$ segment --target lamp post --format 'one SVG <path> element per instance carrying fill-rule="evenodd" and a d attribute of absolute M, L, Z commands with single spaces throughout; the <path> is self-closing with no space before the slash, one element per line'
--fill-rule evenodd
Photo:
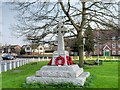
<path fill-rule="evenodd" d="M 83 60 L 85 56 L 84 50 L 85 40 L 86 37 L 85 36 L 85 30 L 82 31 L 83 41 Z"/>
<path fill-rule="evenodd" d="M 34 41 L 32 41 L 32 50 L 33 60 L 34 62 Z"/>
<path fill-rule="evenodd" d="M 36 39 L 31 39 L 32 41 L 32 49 L 33 57 L 33 61 L 35 59 L 35 55 L 34 52 L 35 54 L 35 49 Z"/>
<path fill-rule="evenodd" d="M 99 66 L 99 38 L 100 40 L 99 35 L 99 29 L 97 32 L 97 50 L 98 48 L 97 53 L 98 51 L 97 56 L 97 60 Z"/>
<path fill-rule="evenodd" d="M 83 60 L 85 58 L 85 54 L 84 50 L 85 40 L 86 37 L 83 37 Z"/>

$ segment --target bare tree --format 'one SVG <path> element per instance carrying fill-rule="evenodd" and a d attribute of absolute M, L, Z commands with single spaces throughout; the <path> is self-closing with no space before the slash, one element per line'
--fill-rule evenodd
<path fill-rule="evenodd" d="M 118 29 L 117 24 L 118 17 L 117 12 L 118 12 L 117 8 L 117 4 L 115 3 L 107 2 L 109 3 L 97 2 L 92 2 L 84 0 L 80 0 L 73 2 L 69 1 L 71 0 L 66 0 L 66 2 L 61 1 L 63 0 L 58 0 L 58 2 L 39 2 L 39 0 L 37 0 L 33 2 L 14 2 L 15 8 L 19 13 L 18 17 L 17 15 L 18 23 L 14 26 L 15 31 L 22 35 L 27 35 L 29 34 L 37 37 L 38 40 L 42 39 L 51 34 L 53 34 L 53 29 L 57 24 L 60 21 L 72 28 L 70 31 L 77 39 L 78 43 L 77 43 L 79 54 L 79 63 L 80 67 L 83 67 L 83 37 L 82 32 L 87 26 L 89 23 L 93 28 L 93 24 L 98 28 L 111 28 L 112 30 L 117 29 Z"/>

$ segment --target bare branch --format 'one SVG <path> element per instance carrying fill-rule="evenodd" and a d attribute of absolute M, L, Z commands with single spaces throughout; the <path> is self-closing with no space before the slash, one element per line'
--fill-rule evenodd
<path fill-rule="evenodd" d="M 71 17 L 67 12 L 64 7 L 63 2 L 59 2 L 63 11 L 69 19 L 70 21 L 76 29 L 77 30 L 79 30 L 79 28 L 75 23 Z"/>
<path fill-rule="evenodd" d="M 70 10 L 70 0 L 68 0 L 68 12 L 67 10 L 68 14 Z"/>
<path fill-rule="evenodd" d="M 86 8 L 86 10 L 89 9 L 96 4 L 100 2 L 94 2 L 94 3 L 90 5 L 90 6 Z"/>

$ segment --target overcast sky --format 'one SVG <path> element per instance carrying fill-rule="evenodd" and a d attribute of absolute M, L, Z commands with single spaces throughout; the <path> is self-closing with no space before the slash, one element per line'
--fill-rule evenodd
<path fill-rule="evenodd" d="M 11 28 L 11 25 L 15 25 L 13 24 L 17 21 L 15 21 L 15 17 L 17 13 L 14 11 L 12 11 L 10 10 L 11 6 L 7 4 L 6 5 L 3 1 L 2 4 L 0 1 L 0 44 L 4 45 L 7 44 L 9 45 L 10 44 L 14 45 L 19 44 L 17 45 L 22 45 L 28 42 L 23 41 L 24 38 L 18 38 L 12 34 L 13 32 L 13 30 L 9 28 Z M 117 2 L 118 1 L 120 0 L 113 0 Z"/>
<path fill-rule="evenodd" d="M 1 44 L 2 42 L 2 45 L 8 44 L 17 45 L 15 44 L 21 45 L 25 44 L 25 41 L 24 43 L 23 38 L 18 38 L 14 35 L 12 34 L 14 33 L 12 29 L 10 29 L 12 24 L 13 26 L 15 22 L 16 22 L 15 17 L 17 13 L 14 11 L 9 9 L 11 9 L 11 6 L 7 4 L 3 3 L 2 4 L 1 8 L 2 7 L 1 13 L 2 12 L 0 15 L 0 17 L 3 17 L 1 18 L 0 19 L 0 26 L 1 24 L 2 28 L 0 28 L 1 35 L 0 39 L 1 37 L 0 42 Z"/>

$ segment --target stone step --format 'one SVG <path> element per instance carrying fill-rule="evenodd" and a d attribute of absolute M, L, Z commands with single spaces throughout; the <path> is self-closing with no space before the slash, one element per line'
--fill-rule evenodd
<path fill-rule="evenodd" d="M 80 74 L 84 71 L 78 70 L 76 72 L 64 71 L 58 71 L 54 70 L 56 71 L 37 71 L 36 74 L 37 77 L 61 77 L 70 78 L 74 78 L 80 76 Z"/>
<path fill-rule="evenodd" d="M 75 71 L 79 69 L 83 69 L 84 68 L 79 68 L 79 67 L 76 63 L 75 65 L 71 65 L 61 66 L 50 66 L 48 65 L 44 66 L 39 70 L 45 70 L 43 71 L 52 70 L 58 70 L 63 71 L 61 70 L 68 71 L 68 70 L 71 71 L 71 70 Z"/>
<path fill-rule="evenodd" d="M 26 83 L 42 83 L 46 84 L 53 83 L 69 83 L 67 82 L 72 83 L 75 85 L 85 86 L 84 85 L 84 84 L 86 80 L 86 78 L 91 74 L 88 72 L 83 72 L 79 77 L 73 78 L 67 78 L 63 77 L 65 78 L 61 77 L 41 77 L 31 76 L 26 78 Z"/>
<path fill-rule="evenodd" d="M 90 72 L 83 72 L 79 77 L 86 79 L 86 78 L 90 76 Z"/>
<path fill-rule="evenodd" d="M 77 65 L 71 65 L 67 66 L 60 66 L 62 67 L 54 66 L 45 66 L 40 70 L 36 72 L 36 76 L 39 77 L 58 77 L 71 78 L 75 78 L 79 76 L 79 75 L 83 73 L 83 68 L 79 68 Z"/>

